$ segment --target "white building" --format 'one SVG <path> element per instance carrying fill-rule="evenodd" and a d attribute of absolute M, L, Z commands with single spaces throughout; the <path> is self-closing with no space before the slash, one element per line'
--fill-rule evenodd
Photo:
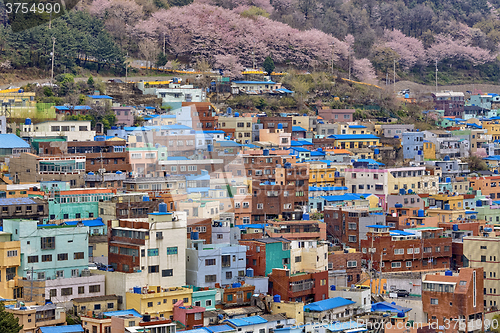
<path fill-rule="evenodd" d="M 91 130 L 91 121 L 49 121 L 37 124 L 33 124 L 30 122 L 21 125 L 21 138 L 54 137 L 66 137 L 67 141 L 93 141 L 96 134 L 96 132 Z"/>
<path fill-rule="evenodd" d="M 291 275 L 299 272 L 319 272 L 328 270 L 328 245 L 316 241 L 306 240 L 292 240 L 290 244 L 290 253 L 291 263 L 290 265 Z M 300 257 L 300 260 L 295 259 Z"/>
<path fill-rule="evenodd" d="M 246 263 L 246 246 L 226 243 L 212 244 L 203 244 L 203 240 L 189 240 L 186 252 L 186 281 L 188 285 L 194 285 L 200 287 L 215 287 L 216 282 L 223 286 L 238 282 L 245 277 Z"/>
<path fill-rule="evenodd" d="M 205 90 L 200 88 L 196 88 L 192 85 L 182 85 L 179 83 L 170 83 L 168 88 L 146 88 L 143 82 L 138 82 L 138 88 L 143 91 L 144 94 L 149 94 L 156 95 L 157 97 L 162 99 L 162 103 L 183 102 L 204 102 L 206 99 L 206 94 Z"/>

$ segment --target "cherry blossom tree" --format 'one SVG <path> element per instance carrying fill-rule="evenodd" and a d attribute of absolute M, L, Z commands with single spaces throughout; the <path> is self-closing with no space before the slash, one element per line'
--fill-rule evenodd
<path fill-rule="evenodd" d="M 383 38 L 384 42 L 381 46 L 389 48 L 396 52 L 399 56 L 399 63 L 404 69 L 408 69 L 413 67 L 418 63 L 424 63 L 426 59 L 426 55 L 423 44 L 421 41 L 416 38 L 405 36 L 401 31 L 397 30 L 385 30 Z"/>
<path fill-rule="evenodd" d="M 487 50 L 475 46 L 471 46 L 466 40 L 458 40 L 454 39 L 448 35 L 437 35 L 435 38 L 435 43 L 430 46 L 427 50 L 426 54 L 428 62 L 439 61 L 446 59 L 464 60 L 469 61 L 475 65 L 482 64 L 493 61 L 497 55 L 491 53 Z"/>

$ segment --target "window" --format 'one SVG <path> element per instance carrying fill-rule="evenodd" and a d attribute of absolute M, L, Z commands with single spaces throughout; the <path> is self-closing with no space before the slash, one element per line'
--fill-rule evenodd
<path fill-rule="evenodd" d="M 420 252 L 420 248 L 414 248 L 414 254 L 419 254 Z"/>
<path fill-rule="evenodd" d="M 89 293 L 96 293 L 100 292 L 100 285 L 93 285 L 89 286 Z"/>
<path fill-rule="evenodd" d="M 432 247 L 424 247 L 424 251 L 422 252 L 427 253 L 431 253 L 432 251 Z"/>
<path fill-rule="evenodd" d="M 411 261 L 407 261 L 406 263 L 406 267 L 412 267 L 412 262 Z"/>
<path fill-rule="evenodd" d="M 207 283 L 212 282 L 216 282 L 216 276 L 215 274 L 213 275 L 205 275 L 205 282 Z"/>
<path fill-rule="evenodd" d="M 400 268 L 401 266 L 401 262 L 392 262 L 391 264 L 391 268 Z"/>
<path fill-rule="evenodd" d="M 178 254 L 178 247 L 167 247 L 167 255 L 173 255 Z"/>
<path fill-rule="evenodd" d="M 212 300 L 206 300 L 205 302 L 205 306 L 208 307 L 212 306 Z"/>
<path fill-rule="evenodd" d="M 114 307 L 114 303 L 107 303 L 107 309 L 113 309 Z"/>
<path fill-rule="evenodd" d="M 85 292 L 85 287 L 83 286 L 79 286 L 78 289 L 78 294 L 84 294 Z"/>
<path fill-rule="evenodd" d="M 206 259 L 205 262 L 205 266 L 209 266 L 216 265 L 216 259 Z"/>
<path fill-rule="evenodd" d="M 486 256 L 482 255 L 481 258 L 481 262 L 486 262 Z"/>
<path fill-rule="evenodd" d="M 353 260 L 349 260 L 351 261 L 347 261 L 347 266 L 348 268 L 357 267 L 357 261 Z"/>
<path fill-rule="evenodd" d="M 349 235 L 348 240 L 350 242 L 355 242 L 357 241 L 357 237 L 354 235 Z"/>
<path fill-rule="evenodd" d="M 431 298 L 430 303 L 430 304 L 437 305 L 438 305 L 438 299 L 434 298 Z"/>
<path fill-rule="evenodd" d="M 42 255 L 42 262 L 47 262 L 52 261 L 52 255 Z"/>
<path fill-rule="evenodd" d="M 37 263 L 39 261 L 39 257 L 37 255 L 35 256 L 28 256 L 28 263 Z"/>
<path fill-rule="evenodd" d="M 162 277 L 166 277 L 173 276 L 173 269 L 165 269 L 167 270 L 162 270 Z"/>
<path fill-rule="evenodd" d="M 404 254 L 404 249 L 394 249 L 394 254 L 396 255 L 400 255 Z"/>
<path fill-rule="evenodd" d="M 68 260 L 68 253 L 61 253 L 57 255 L 57 260 L 59 261 L 63 261 Z"/>
<path fill-rule="evenodd" d="M 233 272 L 230 271 L 226 272 L 226 279 L 232 279 L 232 273 Z"/>
<path fill-rule="evenodd" d="M 155 265 L 151 266 L 148 266 L 148 272 L 151 273 L 159 273 L 159 265 Z"/>
<path fill-rule="evenodd" d="M 356 230 L 357 225 L 355 224 L 357 223 L 348 223 L 348 226 L 349 230 Z"/>
<path fill-rule="evenodd" d="M 263 209 L 263 204 L 262 203 L 258 203 L 257 205 L 257 209 Z"/>
<path fill-rule="evenodd" d="M 94 310 L 101 310 L 101 304 L 94 304 Z"/>
<path fill-rule="evenodd" d="M 84 259 L 84 252 L 76 252 L 74 253 L 74 257 L 75 261 L 77 259 Z"/>
<path fill-rule="evenodd" d="M 9 250 L 11 251 L 7 251 L 7 257 L 16 257 L 18 255 L 18 251 L 16 250 Z"/>
<path fill-rule="evenodd" d="M 41 249 L 44 250 L 51 249 L 55 249 L 55 237 L 42 237 L 41 240 Z"/>
<path fill-rule="evenodd" d="M 71 288 L 62 288 L 61 291 L 61 296 L 67 296 L 72 295 L 73 291 L 74 290 L 70 287 Z"/>
<path fill-rule="evenodd" d="M 153 307 L 153 302 L 148 302 L 147 305 L 149 307 Z"/>
<path fill-rule="evenodd" d="M 50 297 L 56 297 L 57 295 L 57 289 L 50 289 L 49 294 L 50 292 Z"/>
<path fill-rule="evenodd" d="M 413 254 L 413 250 L 415 249 L 412 248 L 408 248 L 407 250 L 407 254 Z"/>
<path fill-rule="evenodd" d="M 159 254 L 158 248 L 154 248 L 156 249 L 148 249 L 148 256 L 158 256 Z"/>

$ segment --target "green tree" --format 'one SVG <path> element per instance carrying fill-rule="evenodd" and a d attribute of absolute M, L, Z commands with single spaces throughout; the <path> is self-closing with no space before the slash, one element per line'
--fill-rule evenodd
<path fill-rule="evenodd" d="M 19 319 L 15 317 L 12 313 L 5 311 L 5 307 L 3 302 L 0 302 L 0 332 L 3 333 L 17 333 L 24 327 L 21 325 L 19 325 Z"/>
<path fill-rule="evenodd" d="M 169 61 L 168 60 L 167 56 L 162 53 L 160 53 L 157 58 L 156 65 L 157 67 L 161 67 L 166 65 L 165 64 Z"/>
<path fill-rule="evenodd" d="M 479 157 L 474 155 L 473 155 L 464 160 L 467 162 L 471 171 L 483 171 L 488 170 L 488 166 L 487 166 L 486 162 Z"/>
<path fill-rule="evenodd" d="M 273 60 L 271 56 L 270 55 L 266 57 L 263 64 L 264 69 L 270 76 L 273 71 L 274 71 L 275 67 L 274 61 Z"/>
<path fill-rule="evenodd" d="M 87 84 L 89 87 L 93 87 L 94 83 L 94 80 L 92 76 L 93 75 L 89 76 L 88 81 L 87 79 Z"/>

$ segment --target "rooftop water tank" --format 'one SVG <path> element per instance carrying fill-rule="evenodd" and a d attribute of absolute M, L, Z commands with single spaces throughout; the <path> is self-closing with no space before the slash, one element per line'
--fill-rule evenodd
<path fill-rule="evenodd" d="M 161 203 L 160 203 L 158 207 L 159 207 L 159 212 L 162 213 L 167 213 L 167 204 L 163 202 Z"/>
<path fill-rule="evenodd" d="M 401 208 L 404 206 L 402 204 L 396 203 L 395 206 L 395 208 Z"/>
<path fill-rule="evenodd" d="M 278 129 L 283 129 L 283 124 L 282 123 L 278 123 L 277 128 Z"/>
<path fill-rule="evenodd" d="M 306 221 L 311 219 L 310 218 L 309 212 L 308 214 L 307 212 L 303 214 L 302 219 L 302 220 Z"/>
<path fill-rule="evenodd" d="M 423 209 L 419 209 L 421 210 L 418 210 L 418 217 L 424 217 L 425 215 L 425 211 Z"/>
<path fill-rule="evenodd" d="M 115 172 L 117 173 L 115 174 L 123 174 L 123 172 L 119 170 Z"/>
<path fill-rule="evenodd" d="M 334 177 L 336 178 L 340 177 L 340 172 L 336 171 L 334 173 Z"/>
<path fill-rule="evenodd" d="M 149 196 L 143 196 L 143 202 L 148 202 L 149 200 Z"/>
<path fill-rule="evenodd" d="M 482 207 L 482 201 L 481 200 L 477 200 L 476 203 L 476 207 Z"/>
<path fill-rule="evenodd" d="M 235 112 L 234 115 L 235 117 L 239 117 L 239 112 Z"/>
<path fill-rule="evenodd" d="M 379 154 L 379 149 L 377 148 L 375 149 L 374 150 L 374 154 L 377 155 Z"/>
<path fill-rule="evenodd" d="M 444 206 L 444 210 L 450 210 L 450 204 L 445 204 Z"/>
<path fill-rule="evenodd" d="M 336 291 L 336 286 L 335 285 L 331 285 L 330 288 L 331 291 Z"/>
<path fill-rule="evenodd" d="M 450 270 L 446 270 L 445 272 L 445 276 L 453 276 L 453 272 Z"/>
<path fill-rule="evenodd" d="M 198 240 L 199 238 L 199 233 L 196 231 L 192 231 L 190 234 L 191 241 L 192 240 Z"/>
<path fill-rule="evenodd" d="M 446 183 L 450 183 L 451 182 L 451 178 L 450 177 L 446 177 L 445 180 Z"/>
<path fill-rule="evenodd" d="M 418 150 L 417 155 L 423 155 L 423 152 L 420 150 Z"/>
<path fill-rule="evenodd" d="M 459 228 L 458 224 L 453 224 L 452 229 L 454 231 L 458 231 L 459 229 Z"/>
<path fill-rule="evenodd" d="M 404 318 L 405 316 L 405 312 L 404 311 L 400 311 L 399 313 L 398 311 L 397 317 L 400 318 Z"/>
<path fill-rule="evenodd" d="M 488 232 L 492 232 L 493 229 L 488 227 L 483 229 L 485 230 L 483 231 Z"/>
<path fill-rule="evenodd" d="M 94 172 L 89 172 L 88 175 L 94 175 Z"/>
<path fill-rule="evenodd" d="M 246 276 L 248 277 L 252 277 L 254 276 L 254 272 L 253 268 L 247 268 L 246 271 Z"/>
<path fill-rule="evenodd" d="M 134 287 L 133 286 L 133 290 L 134 294 L 141 294 L 141 287 L 136 287 L 138 286 Z"/>
<path fill-rule="evenodd" d="M 232 288 L 240 288 L 241 287 L 241 283 L 233 283 L 232 286 Z"/>
<path fill-rule="evenodd" d="M 449 155 L 447 155 L 444 157 L 444 161 L 450 161 L 450 159 Z"/>
<path fill-rule="evenodd" d="M 391 305 L 396 305 L 396 303 L 395 302 L 391 302 Z"/>
<path fill-rule="evenodd" d="M 230 114 L 232 113 L 232 108 L 230 107 L 227 108 L 227 113 Z"/>
<path fill-rule="evenodd" d="M 281 295 L 277 294 L 279 295 L 274 295 L 273 297 L 273 301 L 276 303 L 280 303 L 281 301 Z"/>
<path fill-rule="evenodd" d="M 268 149 L 264 149 L 263 152 L 263 156 L 269 156 L 269 150 Z"/>
<path fill-rule="evenodd" d="M 30 118 L 26 118 L 25 121 L 25 125 L 31 125 L 32 122 Z"/>

